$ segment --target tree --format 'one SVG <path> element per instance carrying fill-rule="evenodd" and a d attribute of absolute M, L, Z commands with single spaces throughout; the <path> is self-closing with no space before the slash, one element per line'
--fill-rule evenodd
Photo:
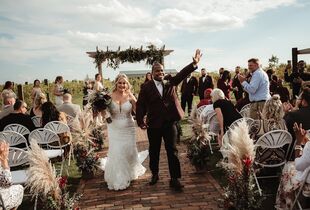
<path fill-rule="evenodd" d="M 276 56 L 274 55 L 273 54 L 269 60 L 268 59 L 269 63 L 269 68 L 273 68 L 276 67 L 279 61 L 279 58 Z"/>

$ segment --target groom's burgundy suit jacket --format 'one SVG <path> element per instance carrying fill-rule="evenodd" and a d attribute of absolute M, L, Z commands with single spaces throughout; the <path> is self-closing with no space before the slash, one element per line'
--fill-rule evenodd
<path fill-rule="evenodd" d="M 142 86 L 138 97 L 136 115 L 136 119 L 139 126 L 143 125 L 143 120 L 145 115 L 147 115 L 147 124 L 149 128 L 160 128 L 164 122 L 171 122 L 180 120 L 183 117 L 184 113 L 180 105 L 176 92 L 176 86 L 192 72 L 197 68 L 191 63 L 183 69 L 173 77 L 169 77 L 168 79 L 163 81 L 163 96 L 161 96 L 153 80 L 149 81 Z"/>

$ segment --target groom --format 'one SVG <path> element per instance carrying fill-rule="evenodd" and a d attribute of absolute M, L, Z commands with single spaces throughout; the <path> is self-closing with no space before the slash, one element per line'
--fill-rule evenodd
<path fill-rule="evenodd" d="M 178 151 L 176 147 L 177 131 L 176 125 L 175 123 L 181 119 L 184 114 L 177 97 L 176 90 L 176 86 L 192 72 L 197 69 L 197 65 L 200 60 L 201 56 L 200 50 L 197 49 L 193 62 L 181 70 L 176 76 L 167 78 L 167 80 L 164 80 L 164 73 L 163 66 L 159 63 L 154 63 L 152 67 L 152 73 L 153 79 L 144 84 L 140 91 L 137 103 L 137 108 L 136 117 L 139 127 L 143 129 L 147 129 L 147 133 L 149 141 L 150 169 L 152 173 L 152 177 L 149 184 L 152 185 L 156 184 L 159 178 L 158 174 L 159 170 L 159 158 L 162 138 L 164 141 L 167 154 L 170 174 L 171 178 L 170 183 L 170 187 L 174 188 L 177 191 L 181 191 L 183 187 L 177 178 L 181 177 L 180 163 L 178 157 Z"/>

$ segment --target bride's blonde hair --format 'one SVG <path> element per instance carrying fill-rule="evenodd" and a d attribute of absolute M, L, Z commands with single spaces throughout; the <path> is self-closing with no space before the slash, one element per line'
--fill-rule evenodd
<path fill-rule="evenodd" d="M 114 86 L 112 90 L 114 93 L 117 89 L 117 86 L 118 82 L 120 79 L 124 79 L 127 85 L 126 93 L 127 92 L 129 92 L 130 91 L 132 86 L 131 85 L 129 82 L 128 77 L 124 74 L 121 73 L 117 75 L 114 81 Z"/>

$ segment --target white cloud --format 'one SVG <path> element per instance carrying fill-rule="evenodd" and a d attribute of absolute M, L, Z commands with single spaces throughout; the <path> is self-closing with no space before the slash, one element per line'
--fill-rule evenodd
<path fill-rule="evenodd" d="M 176 50 L 172 56 L 171 66 L 181 63 L 192 54 L 188 50 L 191 40 L 188 34 L 203 33 L 233 29 L 243 27 L 252 19 L 266 11 L 284 6 L 301 5 L 295 0 L 240 0 L 236 1 L 228 0 L 151 0 L 107 0 L 103 1 L 97 0 L 48 0 L 44 1 L 36 0 L 21 1 L 1 0 L 0 17 L 0 31 L 5 32 L 10 38 L 0 35 L 0 62 L 28 65 L 34 66 L 37 60 L 47 59 L 65 66 L 65 69 L 70 69 L 71 65 L 86 64 L 89 60 L 84 52 L 94 50 L 96 45 L 103 49 L 107 46 L 115 50 L 119 45 L 123 49 L 132 46 L 139 46 L 153 43 L 159 46 L 165 43 Z M 202 47 L 207 48 L 208 52 L 217 55 L 222 54 L 222 49 L 212 48 L 205 43 Z M 90 60 L 89 66 L 93 67 Z M 202 43 L 194 43 L 198 46 Z M 178 40 L 180 36 L 183 40 Z"/>

